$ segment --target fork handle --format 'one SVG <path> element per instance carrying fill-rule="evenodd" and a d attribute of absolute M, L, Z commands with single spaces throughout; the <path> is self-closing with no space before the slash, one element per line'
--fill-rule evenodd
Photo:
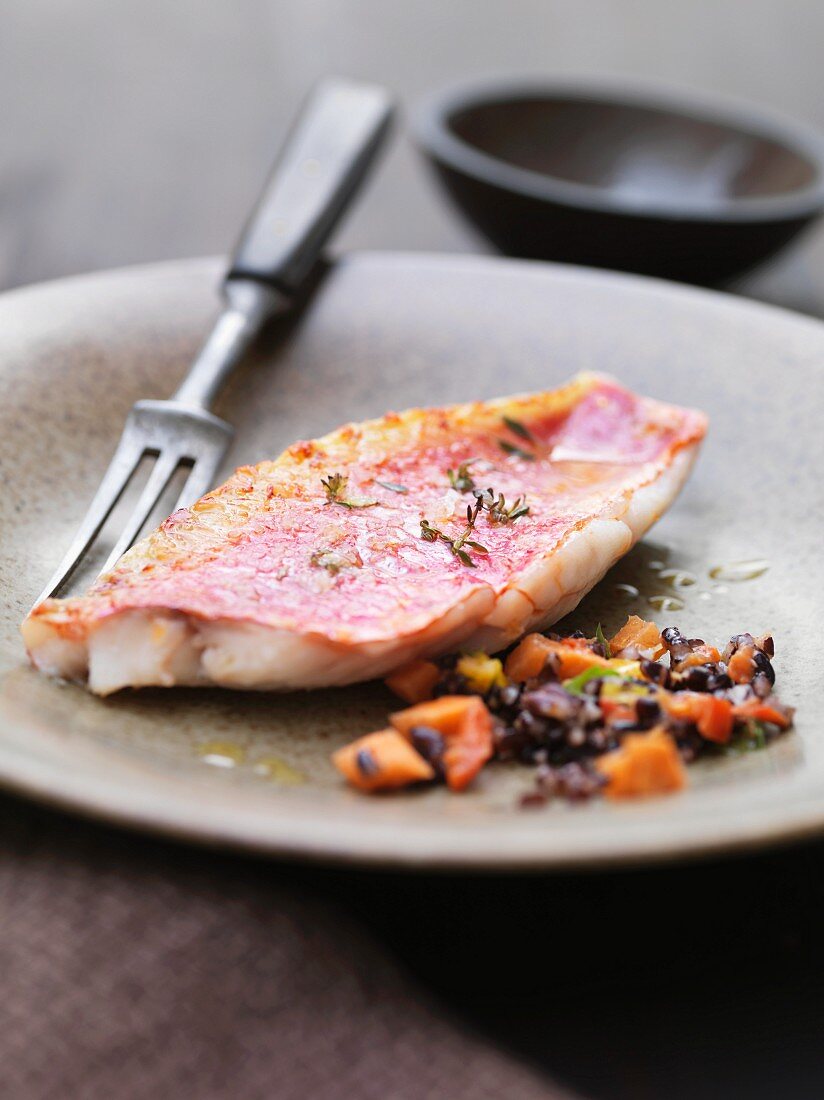
<path fill-rule="evenodd" d="M 291 297 L 298 292 L 315 265 L 324 246 L 372 162 L 388 130 L 392 115 L 392 99 L 382 87 L 329 78 L 316 86 L 295 125 L 235 249 L 227 279 L 248 279 L 264 282 Z"/>
<path fill-rule="evenodd" d="M 316 266 L 326 242 L 353 197 L 388 132 L 393 110 L 390 95 L 380 87 L 329 78 L 316 86 L 295 125 L 237 245 L 222 287 L 227 305 L 172 400 L 208 410 L 229 374 L 256 338 L 267 319 L 288 309 Z"/>

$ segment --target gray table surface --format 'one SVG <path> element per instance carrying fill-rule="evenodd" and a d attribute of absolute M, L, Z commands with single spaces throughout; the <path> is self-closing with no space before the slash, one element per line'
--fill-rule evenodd
<path fill-rule="evenodd" d="M 824 6 L 817 0 L 557 0 L 174 0 L 73 0 L 0 1 L 0 288 L 134 262 L 220 252 L 229 248 L 301 97 L 314 78 L 331 73 L 376 80 L 395 90 L 408 117 L 427 93 L 464 78 L 517 73 L 592 74 L 665 82 L 751 101 L 824 128 L 820 57 L 824 38 Z M 484 247 L 444 203 L 402 127 L 387 160 L 338 240 L 341 247 L 465 251 Z M 745 285 L 746 293 L 813 313 L 824 313 L 824 231 L 822 227 Z"/>
<path fill-rule="evenodd" d="M 216 252 L 228 249 L 302 95 L 314 78 L 330 72 L 376 80 L 395 88 L 407 113 L 429 91 L 466 76 L 525 72 L 602 74 L 659 80 L 763 103 L 824 129 L 821 65 L 824 7 L 819 0 L 516 0 L 121 0 L 0 0 L 0 288 L 116 265 Z M 822 940 L 821 844 L 790 851 L 676 871 L 537 880 L 432 880 L 294 870 L 285 872 L 350 906 L 438 995 L 496 1040 L 588 1094 L 606 1098 L 809 1098 L 824 1096 Z M 462 251 L 485 250 L 442 199 L 402 128 L 386 161 L 339 239 L 340 247 Z M 736 291 L 824 316 L 824 226 Z"/>

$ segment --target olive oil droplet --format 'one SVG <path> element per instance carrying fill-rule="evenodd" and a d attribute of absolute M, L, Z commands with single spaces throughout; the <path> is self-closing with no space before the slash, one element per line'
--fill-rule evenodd
<path fill-rule="evenodd" d="M 660 579 L 668 583 L 674 589 L 680 589 L 692 586 L 697 583 L 697 578 L 692 574 L 684 570 L 674 569 L 666 569 L 661 571 L 659 575 Z"/>
<path fill-rule="evenodd" d="M 682 610 L 685 606 L 682 600 L 675 596 L 663 595 L 655 595 L 648 598 L 648 603 L 655 609 L 659 611 L 675 611 Z"/>
<path fill-rule="evenodd" d="M 245 761 L 245 751 L 241 746 L 233 742 L 221 741 L 213 741 L 198 745 L 197 751 L 204 763 L 215 767 L 232 768 Z"/>
<path fill-rule="evenodd" d="M 770 563 L 764 559 L 755 559 L 753 560 L 741 561 L 718 565 L 709 570 L 709 575 L 713 580 L 739 582 L 756 579 L 765 573 L 770 568 Z"/>
<path fill-rule="evenodd" d="M 256 774 L 282 785 L 297 785 L 302 783 L 306 780 L 303 774 L 281 759 L 275 756 L 267 756 L 257 759 L 253 765 L 253 770 Z"/>

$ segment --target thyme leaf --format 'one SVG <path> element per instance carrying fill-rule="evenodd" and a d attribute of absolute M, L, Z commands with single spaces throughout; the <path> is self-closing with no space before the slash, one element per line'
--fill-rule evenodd
<path fill-rule="evenodd" d="M 469 459 L 458 466 L 457 470 L 448 469 L 447 474 L 451 487 L 459 492 L 465 492 L 475 490 L 475 482 L 469 471 L 469 467 L 478 460 L 476 459 Z"/>
<path fill-rule="evenodd" d="M 451 541 L 438 529 L 433 527 L 426 518 L 420 520 L 421 534 L 421 538 L 428 542 L 434 542 L 441 538 L 447 541 Z"/>
<path fill-rule="evenodd" d="M 338 473 L 327 475 L 327 478 L 321 478 L 321 483 L 325 490 L 327 497 L 327 503 L 337 503 L 346 486 L 348 479 L 343 475 Z"/>
<path fill-rule="evenodd" d="M 508 429 L 518 436 L 534 445 L 536 441 L 534 437 L 527 427 L 521 422 L 513 418 L 503 415 L 502 420 Z"/>
<path fill-rule="evenodd" d="M 527 461 L 535 461 L 535 455 L 503 439 L 498 439 L 498 445 L 506 454 L 518 457 Z"/>
<path fill-rule="evenodd" d="M 611 648 L 609 643 L 605 637 L 600 621 L 596 628 L 595 635 L 596 641 L 602 645 L 605 651 L 605 656 L 607 659 L 611 659 Z"/>
<path fill-rule="evenodd" d="M 377 481 L 376 483 L 381 486 L 392 492 L 405 495 L 408 494 L 409 490 L 406 486 L 396 483 L 381 481 Z"/>
<path fill-rule="evenodd" d="M 486 547 L 470 538 L 482 506 L 480 501 L 476 499 L 476 505 L 466 507 L 467 524 L 462 533 L 457 538 L 452 539 L 437 528 L 433 527 L 426 518 L 420 520 L 421 538 L 427 542 L 444 541 L 448 546 L 452 554 L 465 566 L 475 568 L 476 564 L 464 547 L 468 546 L 476 552 L 485 555 L 489 553 Z"/>
<path fill-rule="evenodd" d="M 326 505 L 335 504 L 351 509 L 358 509 L 371 507 L 377 505 L 379 501 L 359 497 L 349 498 L 345 497 L 346 488 L 348 481 L 348 477 L 340 473 L 328 474 L 326 478 L 320 478 L 326 494 Z"/>
<path fill-rule="evenodd" d="M 361 568 L 362 560 L 356 551 L 350 555 L 338 553 L 330 549 L 319 549 L 312 553 L 310 560 L 311 565 L 325 569 L 333 576 L 337 575 L 343 568 Z"/>

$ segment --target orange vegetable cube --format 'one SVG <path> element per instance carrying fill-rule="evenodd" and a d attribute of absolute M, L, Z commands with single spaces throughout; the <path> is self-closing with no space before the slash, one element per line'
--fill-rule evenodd
<path fill-rule="evenodd" d="M 493 718 L 481 698 L 475 697 L 475 705 L 468 708 L 458 733 L 446 737 L 446 746 L 443 758 L 444 771 L 447 784 L 453 791 L 461 791 L 470 783 L 493 754 Z"/>
<path fill-rule="evenodd" d="M 586 648 L 571 647 L 561 642 L 557 643 L 549 642 L 554 648 L 554 653 L 559 662 L 558 673 L 561 680 L 569 679 L 594 666 L 606 668 L 610 667 L 608 660 L 599 656 Z"/>
<path fill-rule="evenodd" d="M 406 702 L 413 704 L 427 700 L 432 698 L 434 689 L 440 674 L 437 666 L 434 662 L 423 660 L 416 660 L 396 671 L 386 678 L 385 682 L 388 688 Z"/>
<path fill-rule="evenodd" d="M 756 669 L 753 659 L 755 652 L 754 647 L 747 645 L 740 648 L 733 654 L 728 663 L 727 670 L 728 674 L 734 683 L 747 683 L 753 680 Z"/>
<path fill-rule="evenodd" d="M 702 714 L 697 723 L 699 733 L 706 739 L 721 744 L 728 742 L 732 733 L 734 722 L 734 717 L 732 705 L 728 700 L 709 695 L 704 697 L 705 701 Z"/>
<path fill-rule="evenodd" d="M 539 675 L 545 665 L 550 653 L 549 640 L 540 634 L 534 633 L 526 636 L 506 659 L 504 666 L 506 676 L 517 683 L 522 683 Z"/>
<path fill-rule="evenodd" d="M 734 707 L 734 716 L 739 718 L 765 722 L 776 725 L 783 729 L 789 728 L 792 721 L 791 717 L 768 702 L 757 699 L 751 699 L 744 703 Z"/>
<path fill-rule="evenodd" d="M 332 756 L 332 762 L 352 785 L 363 791 L 374 791 L 400 788 L 416 782 L 430 780 L 435 777 L 434 769 L 409 743 L 400 733 L 393 729 L 384 729 L 361 737 L 338 750 Z"/>
<path fill-rule="evenodd" d="M 686 785 L 686 771 L 674 740 L 659 726 L 647 733 L 627 735 L 619 749 L 595 759 L 595 766 L 607 779 L 606 796 L 614 799 L 641 797 L 680 790 Z"/>
<path fill-rule="evenodd" d="M 717 663 L 720 659 L 720 653 L 716 647 L 704 645 L 697 647 L 684 657 L 675 663 L 675 666 L 679 672 L 685 671 L 691 667 L 711 663 Z"/>
<path fill-rule="evenodd" d="M 642 650 L 651 651 L 656 658 L 666 651 L 658 627 L 654 622 L 644 620 L 636 615 L 630 615 L 625 624 L 609 641 L 610 649 L 613 655 L 631 646 L 635 646 Z"/>
<path fill-rule="evenodd" d="M 727 700 L 708 694 L 684 691 L 661 697 L 661 704 L 671 716 L 695 723 L 702 738 L 721 744 L 728 742 L 733 731 L 734 715 L 732 704 Z"/>
<path fill-rule="evenodd" d="M 390 716 L 391 724 L 406 737 L 411 737 L 413 728 L 423 726 L 437 730 L 445 740 L 443 766 L 447 785 L 454 791 L 464 790 L 493 754 L 493 718 L 480 696 L 467 696 L 444 696 L 406 709 Z"/>
<path fill-rule="evenodd" d="M 504 671 L 511 680 L 521 683 L 538 675 L 552 656 L 555 660 L 559 677 L 563 680 L 571 678 L 593 666 L 609 667 L 608 661 L 594 653 L 577 639 L 566 641 L 555 641 L 538 634 L 531 634 L 526 636 L 506 660 Z"/>
<path fill-rule="evenodd" d="M 390 715 L 390 722 L 393 727 L 407 736 L 415 726 L 425 726 L 437 730 L 445 737 L 452 735 L 458 731 L 469 708 L 478 703 L 484 706 L 483 702 L 477 696 L 465 695 L 446 695 L 432 700 L 423 702 Z"/>

